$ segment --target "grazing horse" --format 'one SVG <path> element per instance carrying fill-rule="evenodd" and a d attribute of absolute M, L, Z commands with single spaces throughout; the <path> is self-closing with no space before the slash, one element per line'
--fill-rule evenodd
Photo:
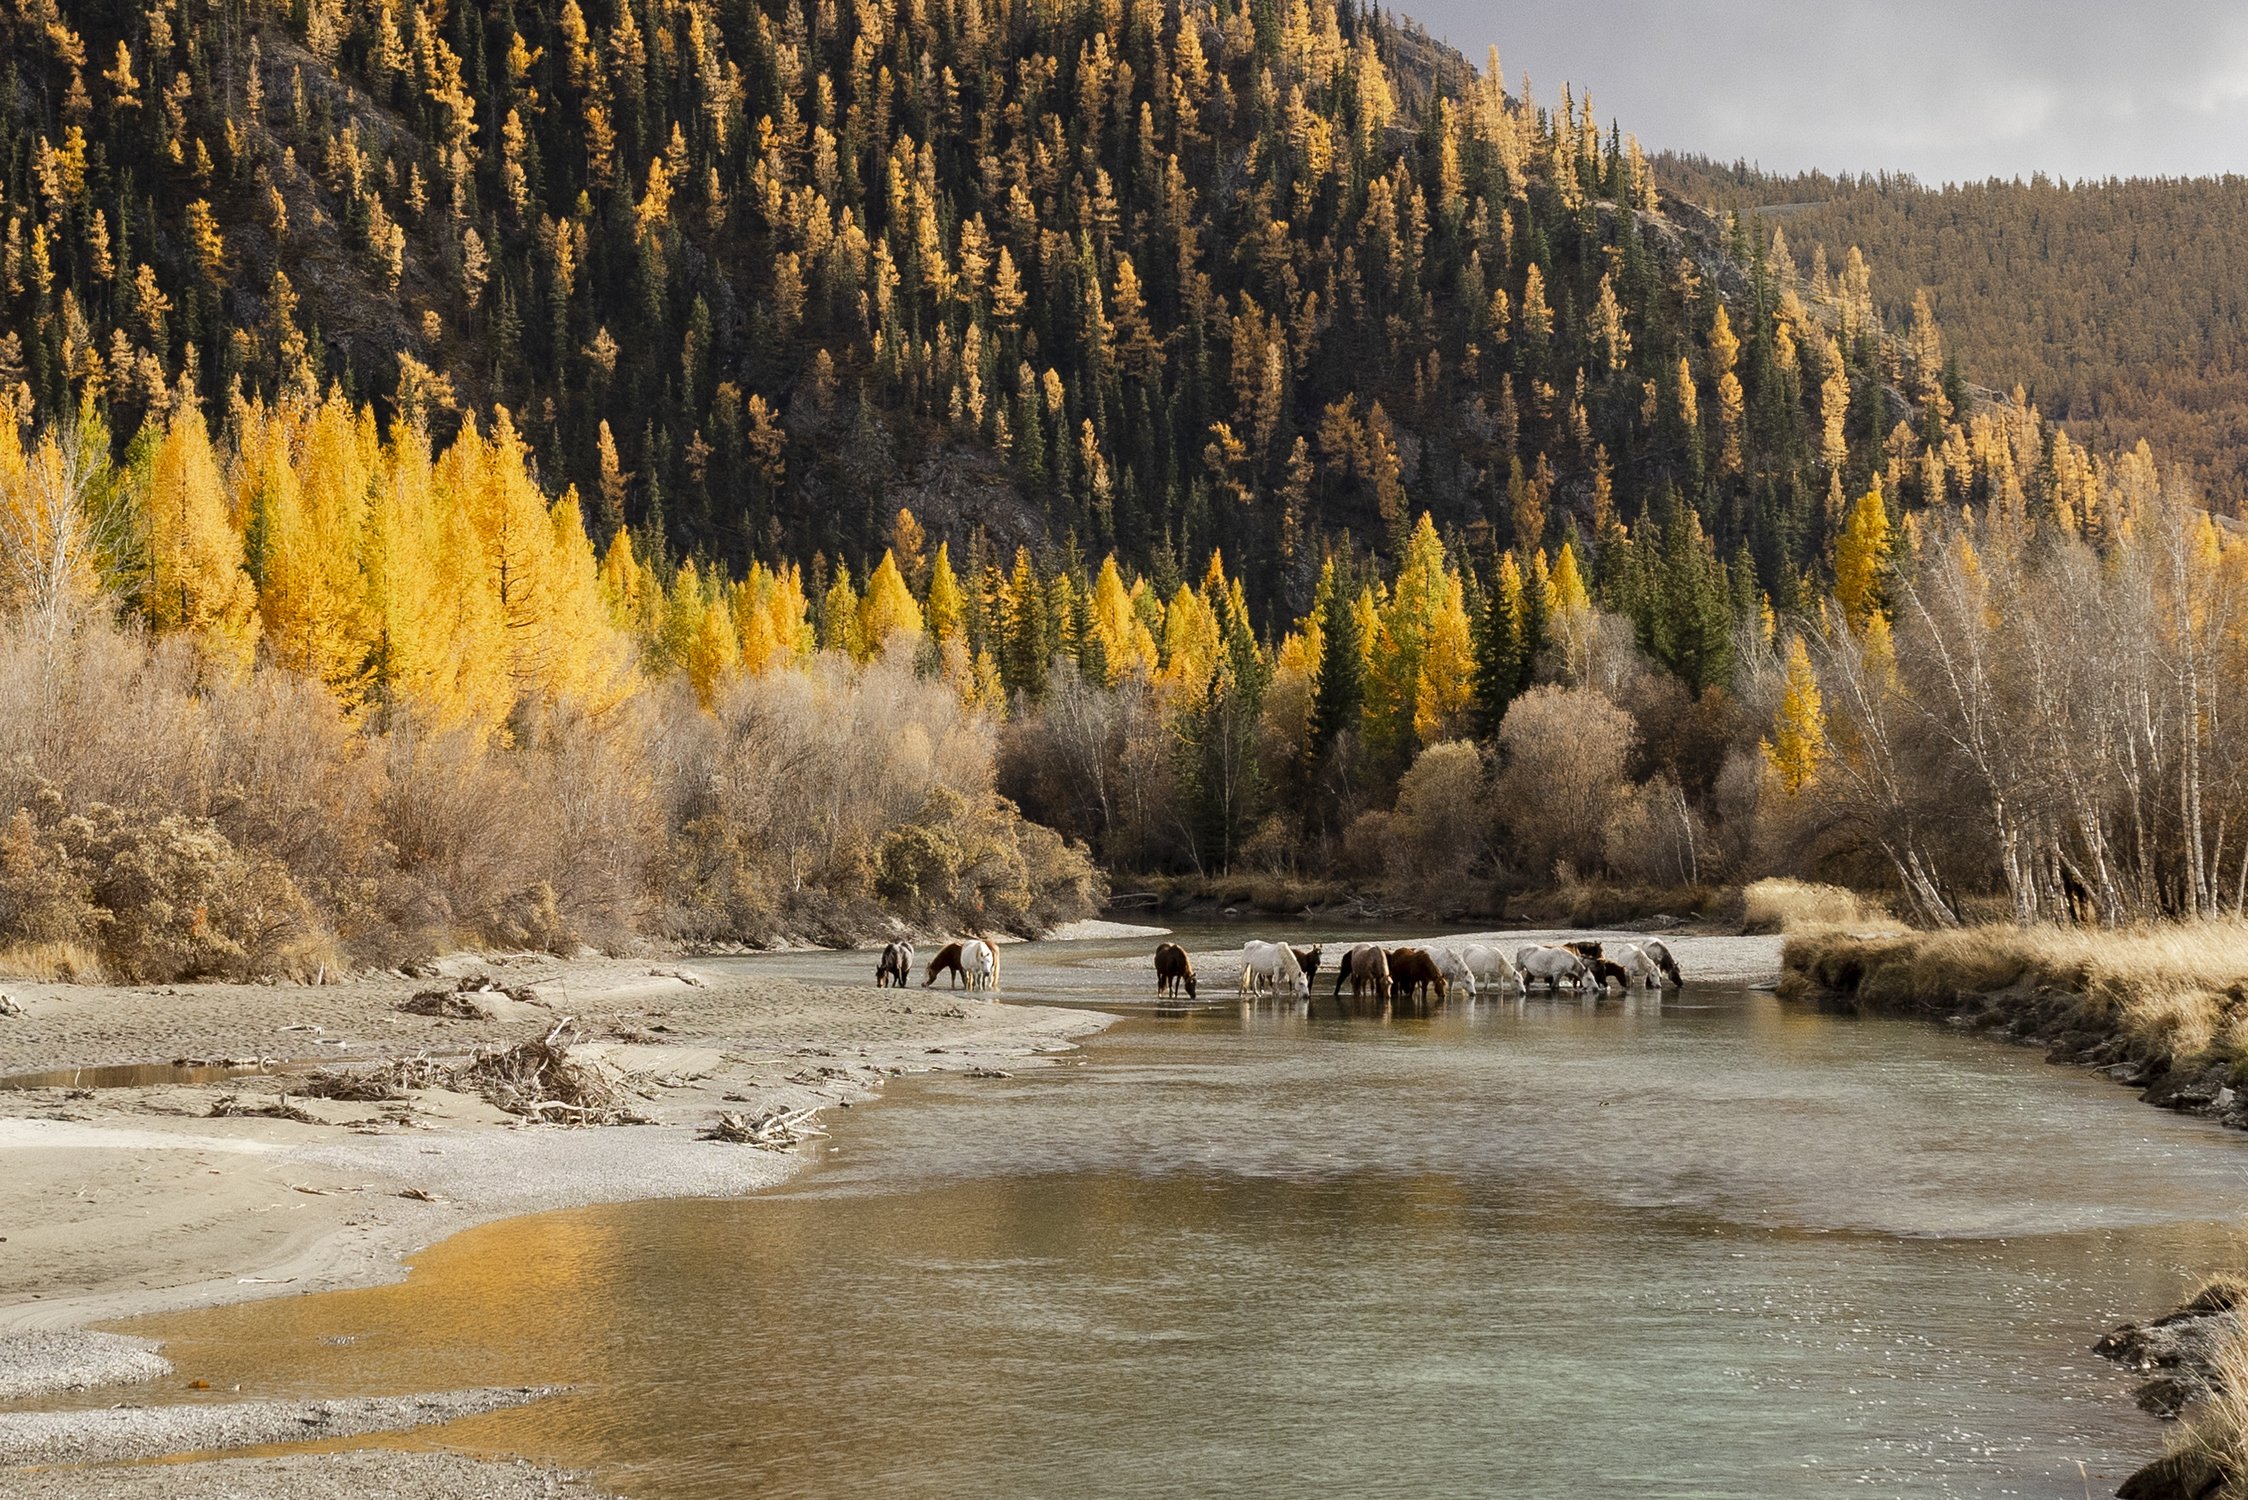
<path fill-rule="evenodd" d="M 1663 982 L 1683 988 L 1683 974 L 1667 946 L 1659 940 L 1649 940 L 1639 946 L 1647 959 L 1651 960 L 1660 973 Z"/>
<path fill-rule="evenodd" d="M 1458 950 L 1448 946 L 1429 950 L 1439 969 L 1447 980 L 1463 989 L 1468 999 L 1472 1001 L 1477 998 L 1477 978 L 1472 968 Z"/>
<path fill-rule="evenodd" d="M 1158 945 L 1154 955 L 1158 994 L 1175 998 L 1182 985 L 1187 998 L 1192 999 L 1196 997 L 1196 982 L 1191 960 L 1185 950 L 1178 945 L 1168 942 Z"/>
<path fill-rule="evenodd" d="M 1387 952 L 1393 998 L 1425 999 L 1429 991 L 1433 989 L 1435 999 L 1440 1002 L 1447 996 L 1447 981 L 1435 958 L 1422 948 L 1402 947 Z"/>
<path fill-rule="evenodd" d="M 1385 1000 L 1389 997 L 1391 981 L 1386 952 L 1374 944 L 1359 944 L 1348 950 L 1338 964 L 1336 981 L 1332 998 L 1339 997 L 1342 982 L 1347 979 L 1352 985 L 1354 1000 L 1363 999 L 1369 986 L 1377 1000 Z"/>
<path fill-rule="evenodd" d="M 1541 980 L 1547 983 L 1550 991 L 1557 992 L 1561 980 L 1565 978 L 1580 984 L 1587 975 L 1585 960 L 1567 946 L 1530 945 L 1519 950 L 1515 961 L 1526 992 L 1532 984 Z"/>
<path fill-rule="evenodd" d="M 960 968 L 967 979 L 971 991 L 980 990 L 996 992 L 999 984 L 999 966 L 996 949 L 984 939 L 971 939 L 960 945 Z"/>
<path fill-rule="evenodd" d="M 1501 950 L 1485 944 L 1472 944 L 1462 951 L 1462 957 L 1466 966 L 1480 980 L 1501 986 L 1515 985 L 1520 982 L 1518 972 L 1513 961 Z"/>
<path fill-rule="evenodd" d="M 924 983 L 924 988 L 932 986 L 936 975 L 940 972 L 949 972 L 955 979 L 947 988 L 957 988 L 958 981 L 967 978 L 962 964 L 963 944 L 956 941 L 946 945 L 933 956 L 929 963 Z"/>
<path fill-rule="evenodd" d="M 1308 984 L 1315 977 L 1321 965 L 1323 944 L 1316 944 L 1308 949 L 1291 949 Z"/>
<path fill-rule="evenodd" d="M 1596 992 L 1604 995 L 1610 982 L 1614 982 L 1618 988 L 1626 990 L 1630 989 L 1631 973 L 1624 966 L 1602 955 L 1591 959 L 1587 963 L 1590 981 Z"/>
<path fill-rule="evenodd" d="M 1246 997 L 1269 989 L 1277 998 L 1284 983 L 1291 998 L 1308 997 L 1308 981 L 1292 949 L 1283 944 L 1252 940 L 1244 944 L 1239 992 Z"/>
<path fill-rule="evenodd" d="M 910 971 L 915 961 L 914 948 L 910 942 L 894 941 L 886 945 L 878 962 L 877 975 L 877 987 L 904 987 L 909 981 Z"/>

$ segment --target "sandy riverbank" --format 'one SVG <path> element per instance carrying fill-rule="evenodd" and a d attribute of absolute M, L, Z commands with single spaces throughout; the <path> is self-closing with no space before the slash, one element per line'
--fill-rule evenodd
<path fill-rule="evenodd" d="M 100 1428 L 109 1447 L 75 1449 L 84 1459 L 128 1451 L 199 1451 L 303 1436 L 288 1412 L 233 1419 L 167 1410 L 166 1401 L 217 1413 L 219 1404 L 163 1388 L 168 1365 L 142 1343 L 80 1330 L 133 1314 L 396 1280 L 411 1252 L 488 1219 L 594 1202 L 745 1193 L 783 1181 L 803 1158 L 697 1138 L 719 1112 L 845 1106 L 870 1099 L 886 1077 L 938 1068 L 1023 1067 L 1107 1022 L 1092 1012 L 993 1004 L 942 989 L 856 990 L 751 976 L 714 964 L 522 956 L 449 961 L 447 978 L 484 971 L 512 993 L 476 995 L 493 1020 L 445 1020 L 401 1012 L 400 1002 L 443 981 L 388 978 L 325 986 L 186 986 L 158 989 L 6 983 L 25 1014 L 0 1019 L 0 1075 L 185 1059 L 310 1059 L 331 1065 L 468 1052 L 544 1034 L 567 1015 L 590 1052 L 636 1080 L 647 1126 L 531 1127 L 471 1093 L 417 1089 L 404 1104 L 293 1099 L 312 1120 L 210 1116 L 222 1095 L 251 1106 L 280 1102 L 289 1074 L 128 1087 L 0 1089 L 0 1402 L 125 1380 L 138 1412 L 82 1412 L 36 1452 L 0 1452 L 0 1464 L 52 1461 Z M 170 1466 L 182 1493 L 474 1495 L 571 1494 L 569 1478 L 502 1465 L 433 1464 L 425 1454 L 360 1459 L 368 1473 L 344 1486 L 321 1464 Z M 0 1496 L 150 1494 L 140 1470 L 0 1471 Z M 371 1432 L 430 1420 L 407 1405 L 355 1417 Z M 120 1430 L 152 1434 L 140 1450 Z"/>

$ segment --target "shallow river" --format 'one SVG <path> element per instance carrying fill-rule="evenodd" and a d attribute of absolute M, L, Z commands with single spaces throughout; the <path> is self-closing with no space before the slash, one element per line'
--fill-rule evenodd
<path fill-rule="evenodd" d="M 407 1284 L 152 1320 L 182 1374 L 255 1393 L 343 1393 L 567 1381 L 570 1395 L 396 1441 L 514 1452 L 585 1468 L 639 1500 L 779 1495 L 1498 1495 L 1502 1496 L 2105 1495 L 2164 1435 L 2128 1403 L 2126 1378 L 2084 1350 L 2110 1322 L 2166 1308 L 2191 1276 L 2234 1257 L 2248 1143 L 2023 1052 L 1910 1023 L 1832 1019 L 1781 1006 L 1770 994 L 1695 986 L 1666 1000 L 1492 1002 L 1391 1022 L 1269 1008 L 1127 1020 L 1067 1064 L 1001 1080 L 936 1077 L 894 1083 L 889 1102 L 841 1115 L 823 1161 L 788 1190 L 744 1201 L 653 1201 L 492 1224 L 425 1252 Z M 1140 943 L 1010 949 L 1009 990 L 1077 995 L 1118 986 L 1112 964 Z M 845 959 L 752 960 L 824 976 Z"/>

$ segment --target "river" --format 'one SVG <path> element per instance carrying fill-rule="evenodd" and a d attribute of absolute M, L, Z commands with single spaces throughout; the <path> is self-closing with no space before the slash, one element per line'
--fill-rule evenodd
<path fill-rule="evenodd" d="M 404 1284 L 146 1320 L 186 1378 L 256 1394 L 401 1392 L 469 1385 L 568 1382 L 568 1395 L 389 1441 L 514 1453 L 588 1469 L 637 1500 L 713 1500 L 750 1495 L 1499 1495 L 1503 1496 L 2101 1495 L 2160 1445 L 2161 1429 L 2129 1404 L 2127 1378 L 2085 1351 L 2109 1324 L 2165 1308 L 2198 1273 L 2236 1257 L 2245 1143 L 2032 1054 L 1912 1023 L 1819 1016 L 1758 991 L 1697 985 L 1663 999 L 1487 1001 L 1391 1021 L 1271 1005 L 1130 1018 L 1061 1065 L 998 1079 L 939 1075 L 898 1081 L 884 1103 L 841 1115 L 822 1159 L 787 1189 L 747 1200 L 655 1201 L 490 1224 L 424 1252 Z M 1009 992 L 1078 999 L 1115 990 L 1136 942 L 1009 949 Z M 871 956 L 745 959 L 814 978 L 871 967 Z"/>

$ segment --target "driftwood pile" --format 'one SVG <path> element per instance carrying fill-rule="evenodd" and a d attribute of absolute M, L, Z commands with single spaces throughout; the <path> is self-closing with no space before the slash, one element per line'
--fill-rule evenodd
<path fill-rule="evenodd" d="M 738 1112 L 724 1112 L 699 1135 L 701 1139 L 748 1145 L 770 1150 L 783 1151 L 827 1134 L 812 1123 L 819 1110 L 814 1108 L 775 1109 L 754 1117 Z"/>
<path fill-rule="evenodd" d="M 447 1068 L 424 1055 L 409 1059 L 398 1059 L 365 1069 L 320 1069 L 309 1076 L 297 1091 L 304 1096 L 350 1102 L 393 1102 L 405 1099 L 410 1090 L 443 1087 L 451 1080 Z"/>
<path fill-rule="evenodd" d="M 572 1018 L 564 1017 L 549 1033 L 503 1049 L 487 1049 L 451 1073 L 449 1083 L 452 1088 L 477 1093 L 498 1109 L 529 1119 L 577 1125 L 651 1124 L 634 1106 L 645 1097 L 626 1074 L 602 1060 L 572 1057 L 568 1037 Z"/>
<path fill-rule="evenodd" d="M 451 987 L 420 991 L 398 1006 L 403 1013 L 447 1019 L 495 1020 L 494 1012 L 471 997 L 481 994 L 507 994 L 502 986 L 485 974 L 461 978 Z"/>
<path fill-rule="evenodd" d="M 291 1102 L 287 1095 L 251 1101 L 234 1094 L 225 1094 L 218 1097 L 208 1112 L 208 1118 L 264 1117 L 280 1119 L 309 1124 L 321 1123 L 317 1118 Z"/>

